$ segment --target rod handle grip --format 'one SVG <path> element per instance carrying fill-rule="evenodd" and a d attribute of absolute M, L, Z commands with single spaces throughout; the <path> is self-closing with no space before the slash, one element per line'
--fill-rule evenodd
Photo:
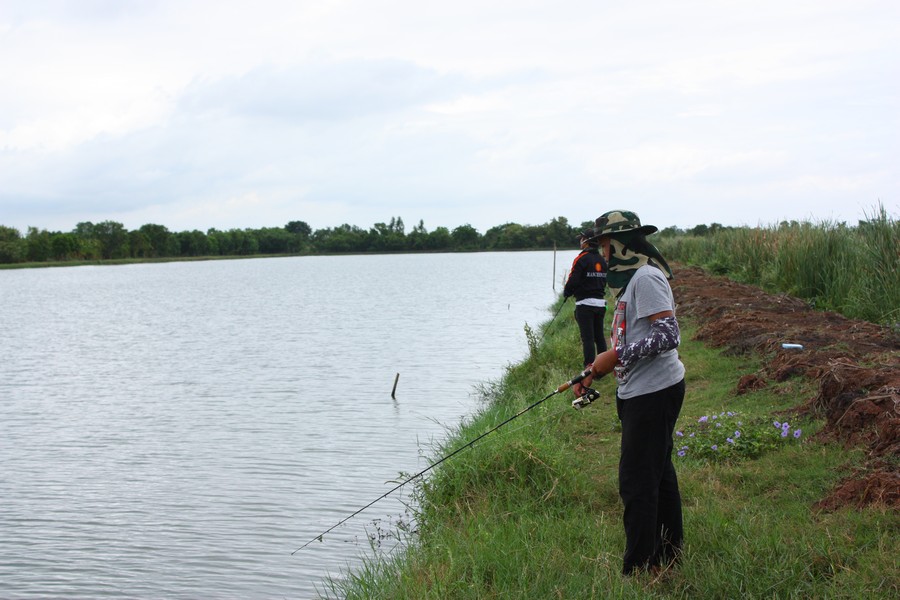
<path fill-rule="evenodd" d="M 581 373 L 565 383 L 561 385 L 556 389 L 557 393 L 564 392 L 577 383 L 579 383 L 584 379 L 592 374 L 592 368 L 593 367 L 589 366 Z"/>

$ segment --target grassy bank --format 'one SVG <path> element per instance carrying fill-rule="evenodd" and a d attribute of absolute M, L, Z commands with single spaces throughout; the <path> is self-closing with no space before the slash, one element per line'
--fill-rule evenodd
<path fill-rule="evenodd" d="M 678 470 L 684 501 L 686 544 L 683 564 L 657 579 L 647 575 L 625 580 L 619 575 L 624 538 L 617 487 L 618 428 L 610 379 L 598 383 L 603 398 L 580 412 L 570 408 L 571 395 L 557 395 L 444 464 L 417 491 L 420 508 L 417 535 L 408 537 L 409 551 L 368 561 L 362 569 L 330 584 L 326 597 L 401 599 L 578 598 L 884 598 L 899 595 L 900 518 L 893 511 L 873 509 L 818 513 L 812 506 L 838 481 L 843 471 L 862 461 L 862 453 L 812 441 L 820 423 L 795 421 L 786 410 L 813 394 L 810 383 L 792 379 L 768 389 L 737 396 L 733 393 L 738 376 L 757 370 L 754 359 L 727 357 L 692 340 L 691 323 L 683 323 L 682 357 L 687 367 L 687 395 L 679 423 Z M 566 305 L 530 358 L 509 368 L 502 381 L 485 389 L 486 408 L 432 455 L 441 457 L 540 399 L 572 375 L 581 359 L 570 306 Z"/>

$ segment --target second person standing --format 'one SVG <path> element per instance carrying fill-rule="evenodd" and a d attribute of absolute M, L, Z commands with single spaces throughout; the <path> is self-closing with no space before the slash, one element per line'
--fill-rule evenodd
<path fill-rule="evenodd" d="M 574 295 L 576 300 L 575 319 L 578 325 L 582 344 L 584 363 L 586 367 L 592 364 L 597 354 L 605 351 L 607 347 L 603 331 L 603 326 L 606 310 L 605 296 L 607 273 L 607 263 L 604 257 L 599 253 L 598 242 L 593 239 L 593 231 L 585 231 L 578 236 L 581 246 L 581 251 L 574 260 L 563 291 L 565 299 Z"/>

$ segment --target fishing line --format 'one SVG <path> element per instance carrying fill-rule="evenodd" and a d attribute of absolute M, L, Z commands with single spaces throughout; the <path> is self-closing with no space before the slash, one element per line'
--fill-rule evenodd
<path fill-rule="evenodd" d="M 547 332 L 551 328 L 557 317 L 560 313 L 563 307 L 568 300 L 568 296 L 565 296 L 563 302 L 558 309 L 551 320 L 547 325 L 541 335 L 538 341 L 537 346 L 539 346 L 542 341 L 544 336 Z"/>
<path fill-rule="evenodd" d="M 522 424 L 517 427 L 507 428 L 503 432 L 498 434 L 502 438 L 508 437 L 517 432 L 527 427 L 532 427 L 537 422 L 542 422 L 558 415 L 570 409 L 567 405 L 562 405 L 557 408 L 535 418 L 539 420 L 537 421 L 533 420 Z"/>
<path fill-rule="evenodd" d="M 322 541 L 322 537 L 404 486 L 464 450 L 472 446 L 483 438 L 496 431 L 508 423 L 518 418 L 557 394 L 565 391 L 591 374 L 590 366 L 583 372 L 561 385 L 548 395 L 528 406 L 484 433 L 405 480 L 393 488 L 341 520 L 332 526 L 311 539 L 291 553 L 292 556 L 315 541 Z"/>
<path fill-rule="evenodd" d="M 521 424 L 517 427 L 507 428 L 502 432 L 498 432 L 498 434 L 501 438 L 506 438 L 519 431 L 525 428 L 534 426 L 535 422 L 534 421 Z M 563 405 L 538 417 L 539 422 L 545 422 L 552 417 L 555 417 L 568 410 L 567 406 Z M 413 511 L 412 505 L 401 499 L 400 501 L 407 510 L 411 512 Z M 402 487 L 406 482 L 400 486 Z"/>

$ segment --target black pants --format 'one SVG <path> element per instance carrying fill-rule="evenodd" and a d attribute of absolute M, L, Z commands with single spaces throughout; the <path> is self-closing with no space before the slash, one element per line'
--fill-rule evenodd
<path fill-rule="evenodd" d="M 617 397 L 617 412 L 622 424 L 621 452 L 619 468 L 619 490 L 624 506 L 624 525 L 626 536 L 623 572 L 630 575 L 634 570 L 673 563 L 677 558 L 683 542 L 682 507 L 676 474 L 672 461 L 674 427 L 682 405 L 685 392 L 685 385 L 683 381 L 660 391 L 623 400 Z"/>
<path fill-rule="evenodd" d="M 578 325 L 583 349 L 584 363 L 585 367 L 593 362 L 597 354 L 607 349 L 603 331 L 603 323 L 606 311 L 606 307 L 598 307 L 586 305 L 575 305 L 575 319 Z"/>

